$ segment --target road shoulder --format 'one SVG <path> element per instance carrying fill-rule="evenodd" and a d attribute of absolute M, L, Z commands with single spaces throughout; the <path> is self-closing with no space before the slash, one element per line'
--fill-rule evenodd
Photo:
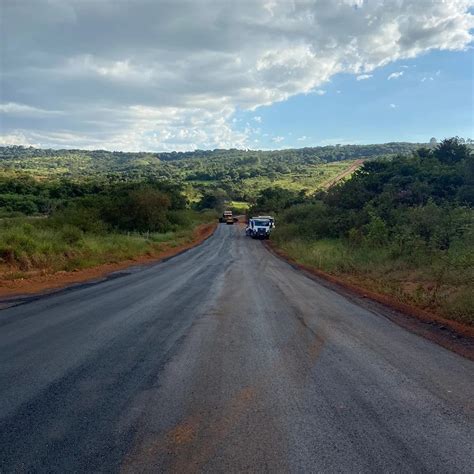
<path fill-rule="evenodd" d="M 120 272 L 138 266 L 154 264 L 165 261 L 201 244 L 213 235 L 217 227 L 216 223 L 208 223 L 196 227 L 192 241 L 188 243 L 174 247 L 170 247 L 155 255 L 144 255 L 133 259 L 115 263 L 102 264 L 98 266 L 70 272 L 63 271 L 44 275 L 39 275 L 29 278 L 14 280 L 0 280 L 0 309 L 10 306 L 18 301 L 52 293 L 84 284 L 96 283 L 120 275 Z"/>
<path fill-rule="evenodd" d="M 402 303 L 387 295 L 380 294 L 352 284 L 343 279 L 320 270 L 297 262 L 275 246 L 270 240 L 264 243 L 267 250 L 277 257 L 285 261 L 294 268 L 320 284 L 337 292 L 354 301 L 359 305 L 378 314 L 382 315 L 402 327 L 470 360 L 474 360 L 474 328 L 462 324 L 458 322 L 445 319 L 418 308 Z"/>

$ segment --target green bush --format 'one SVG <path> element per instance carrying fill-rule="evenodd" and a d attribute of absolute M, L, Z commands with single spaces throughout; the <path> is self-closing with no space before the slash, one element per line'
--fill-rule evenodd
<path fill-rule="evenodd" d="M 299 261 L 328 271 L 356 277 L 362 285 L 367 284 L 373 289 L 394 295 L 398 299 L 438 311 L 447 317 L 473 323 L 474 311 L 474 211 L 465 197 L 474 193 L 474 159 L 469 148 L 456 139 L 444 140 L 435 150 L 422 149 L 410 157 L 398 157 L 388 161 L 368 162 L 347 181 L 329 190 L 296 204 L 282 205 L 278 208 L 277 225 L 273 237 L 277 244 Z"/>
<path fill-rule="evenodd" d="M 108 229 L 108 225 L 101 219 L 100 210 L 99 208 L 88 206 L 81 202 L 77 202 L 53 214 L 50 220 L 51 224 L 59 228 L 66 224 L 77 228 L 83 232 L 88 232 L 96 234 L 102 234 L 106 233 Z"/>

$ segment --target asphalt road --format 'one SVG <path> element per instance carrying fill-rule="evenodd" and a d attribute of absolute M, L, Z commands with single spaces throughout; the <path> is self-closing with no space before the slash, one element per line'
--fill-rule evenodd
<path fill-rule="evenodd" d="M 63 292 L 0 311 L 0 472 L 453 472 L 474 473 L 473 443 L 474 421 L 474 364 L 420 337 L 310 279 L 269 253 L 260 242 L 245 237 L 240 227 L 221 225 L 215 235 L 198 247 L 165 262 L 100 283 Z"/>

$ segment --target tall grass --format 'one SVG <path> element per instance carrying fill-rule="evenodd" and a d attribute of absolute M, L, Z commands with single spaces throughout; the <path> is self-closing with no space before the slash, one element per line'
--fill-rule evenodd
<path fill-rule="evenodd" d="M 290 238 L 287 226 L 283 226 L 275 231 L 273 238 L 277 246 L 298 262 L 320 269 L 331 274 L 338 275 L 360 286 L 371 290 L 390 295 L 403 302 L 436 312 L 447 318 L 474 325 L 474 247 L 463 241 L 453 245 L 447 251 L 435 250 L 420 246 L 404 254 L 399 254 L 392 245 L 374 246 L 361 244 L 355 245 L 346 239 L 327 239 L 313 240 L 296 237 Z"/>
<path fill-rule="evenodd" d="M 156 255 L 165 247 L 179 246 L 192 240 L 195 227 L 200 224 L 211 221 L 215 216 L 208 213 L 200 213 L 185 210 L 174 212 L 172 230 L 164 233 L 121 233 L 112 231 L 92 232 L 85 231 L 71 224 L 52 219 L 15 218 L 0 221 L 0 274 L 7 278 L 20 278 L 33 271 L 51 272 L 76 270 L 106 263 L 118 262 L 144 255 Z"/>

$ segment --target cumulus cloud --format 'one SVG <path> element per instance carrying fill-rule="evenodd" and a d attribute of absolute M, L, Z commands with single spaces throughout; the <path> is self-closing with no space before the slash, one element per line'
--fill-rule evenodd
<path fill-rule="evenodd" d="M 235 110 L 253 111 L 262 106 L 285 100 L 296 94 L 324 93 L 323 85 L 339 72 L 361 77 L 396 60 L 413 58 L 432 49 L 455 50 L 466 49 L 472 38 L 473 17 L 469 12 L 472 0 L 454 0 L 449 2 L 408 0 L 394 2 L 342 0 L 235 2 L 231 0 L 172 1 L 138 0 L 132 2 L 65 0 L 23 0 L 19 2 L 4 2 L 2 9 L 2 85 L 1 131 L 4 138 L 45 146 L 67 146 L 132 150 L 162 150 L 225 147 L 246 147 L 253 140 L 251 130 L 232 121 Z"/>
<path fill-rule="evenodd" d="M 374 76 L 371 74 L 363 74 L 356 76 L 356 80 L 358 81 L 370 79 L 370 78 Z"/>
<path fill-rule="evenodd" d="M 389 80 L 396 79 L 402 76 L 405 73 L 402 71 L 398 72 L 395 72 L 390 74 L 387 78 Z"/>

